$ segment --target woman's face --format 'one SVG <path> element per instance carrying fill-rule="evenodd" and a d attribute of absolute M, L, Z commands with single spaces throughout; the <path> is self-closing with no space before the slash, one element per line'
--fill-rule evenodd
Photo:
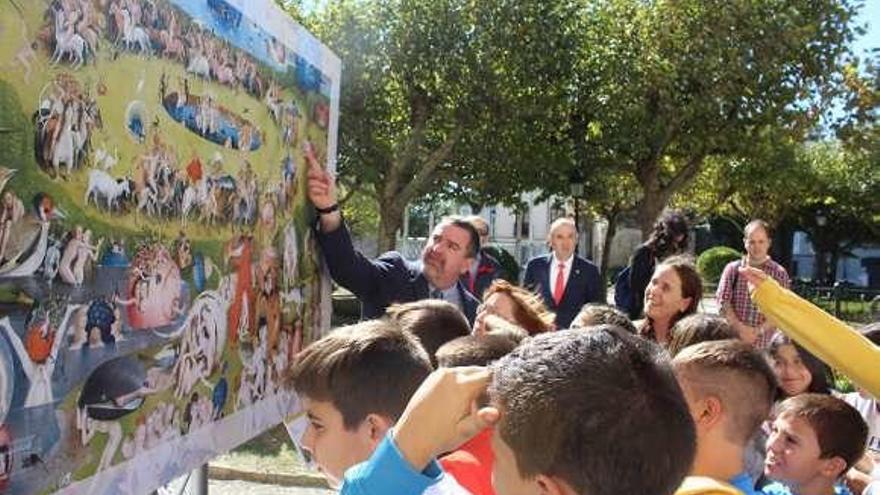
<path fill-rule="evenodd" d="M 786 344 L 778 347 L 771 356 L 773 368 L 781 387 L 788 396 L 794 396 L 806 392 L 812 381 L 812 376 L 794 345 Z"/>
<path fill-rule="evenodd" d="M 689 297 L 683 297 L 681 279 L 673 267 L 660 264 L 655 271 L 646 289 L 644 303 L 644 311 L 646 316 L 657 322 L 671 322 L 676 315 L 685 311 L 690 305 L 693 300 Z"/>
<path fill-rule="evenodd" d="M 516 302 L 508 294 L 501 292 L 495 292 L 486 299 L 480 307 L 478 312 L 496 315 L 512 323 L 517 323 L 515 313 Z"/>

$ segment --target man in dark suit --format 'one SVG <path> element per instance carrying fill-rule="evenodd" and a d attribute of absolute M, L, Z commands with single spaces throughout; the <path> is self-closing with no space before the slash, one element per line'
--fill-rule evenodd
<path fill-rule="evenodd" d="M 443 299 L 457 306 L 472 325 L 479 302 L 458 279 L 468 270 L 479 251 L 479 236 L 471 224 L 460 217 L 445 217 L 433 230 L 422 252 L 421 262 L 415 263 L 405 260 L 400 253 L 392 251 L 371 260 L 355 249 L 338 207 L 334 178 L 307 152 L 309 165 L 308 180 L 308 195 L 319 216 L 316 236 L 333 280 L 357 296 L 361 303 L 361 316 L 365 319 L 380 317 L 390 304 L 408 302 L 430 298 Z"/>
<path fill-rule="evenodd" d="M 479 235 L 481 248 L 477 257 L 472 263 L 467 273 L 461 275 L 461 281 L 476 298 L 482 301 L 483 295 L 486 290 L 496 278 L 503 278 L 501 265 L 496 259 L 487 252 L 485 248 L 489 243 L 489 227 L 485 220 L 479 216 L 474 215 L 466 218 L 474 227 Z"/>
<path fill-rule="evenodd" d="M 600 280 L 599 270 L 593 263 L 580 257 L 575 254 L 578 234 L 574 222 L 568 218 L 559 218 L 551 224 L 548 237 L 551 250 L 550 254 L 533 258 L 527 263 L 523 284 L 527 288 L 542 296 L 546 304 L 556 315 L 556 325 L 558 329 L 567 329 L 583 305 L 589 302 L 606 303 L 604 288 Z"/>

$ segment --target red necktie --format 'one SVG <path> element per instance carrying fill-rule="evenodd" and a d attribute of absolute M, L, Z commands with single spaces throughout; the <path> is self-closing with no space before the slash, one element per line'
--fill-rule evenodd
<path fill-rule="evenodd" d="M 564 274 L 564 270 L 565 266 L 564 263 L 559 263 L 557 274 L 554 287 L 553 296 L 554 301 L 557 306 L 559 305 L 563 296 L 565 281 Z"/>

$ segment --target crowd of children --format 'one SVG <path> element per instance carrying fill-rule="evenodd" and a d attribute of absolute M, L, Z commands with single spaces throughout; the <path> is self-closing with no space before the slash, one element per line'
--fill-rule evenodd
<path fill-rule="evenodd" d="M 300 352 L 289 374 L 291 384 L 302 399 L 309 423 L 301 442 L 329 481 L 344 494 L 605 495 L 617 494 L 880 495 L 880 331 L 880 323 L 855 330 L 793 294 L 761 270 L 741 265 L 736 275 L 749 285 L 753 305 L 780 331 L 762 348 L 722 318 L 696 312 L 699 282 L 689 280 L 695 271 L 686 259 L 676 258 L 658 264 L 644 296 L 647 319 L 633 324 L 625 314 L 613 308 L 589 303 L 573 321 L 571 329 L 539 332 L 519 326 L 514 314 L 497 305 L 478 314 L 473 330 L 454 304 L 430 299 L 390 307 L 385 317 L 337 329 Z M 857 391 L 845 395 L 832 388 L 831 368 L 852 380 Z M 520 288 L 495 287 L 493 294 L 511 294 L 528 303 Z M 540 323 L 542 311 L 521 314 Z"/>

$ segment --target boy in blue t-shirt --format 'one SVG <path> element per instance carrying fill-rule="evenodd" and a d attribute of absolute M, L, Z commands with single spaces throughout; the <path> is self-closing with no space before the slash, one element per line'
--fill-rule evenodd
<path fill-rule="evenodd" d="M 387 320 L 373 320 L 339 328 L 305 348 L 297 357 L 288 377 L 302 400 L 307 417 L 308 425 L 300 441 L 331 485 L 335 487 L 341 485 L 346 471 L 367 459 L 377 449 L 404 409 L 410 397 L 432 370 L 428 357 L 414 335 L 401 329 L 397 323 Z"/>
<path fill-rule="evenodd" d="M 703 476 L 730 483 L 746 495 L 755 495 L 754 481 L 744 469 L 744 455 L 749 442 L 769 414 L 776 395 L 777 387 L 775 376 L 766 359 L 749 344 L 738 340 L 720 340 L 699 343 L 682 349 L 673 360 L 673 366 L 688 403 L 697 430 L 697 453 L 690 475 Z"/>
<path fill-rule="evenodd" d="M 765 473 L 768 477 L 777 481 L 766 486 L 762 490 L 765 495 L 817 495 L 850 494 L 849 490 L 840 482 L 841 477 L 863 454 L 867 438 L 867 426 L 857 410 L 840 399 L 824 394 L 802 394 L 783 401 L 778 407 L 767 445 Z"/>

